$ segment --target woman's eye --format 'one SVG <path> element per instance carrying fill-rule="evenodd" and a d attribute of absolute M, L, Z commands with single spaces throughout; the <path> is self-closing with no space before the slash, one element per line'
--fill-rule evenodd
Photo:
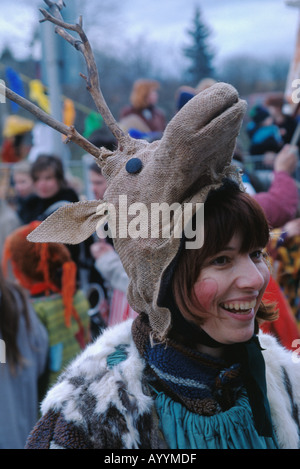
<path fill-rule="evenodd" d="M 217 266 L 221 266 L 225 265 L 230 262 L 230 258 L 227 256 L 220 256 L 216 258 L 212 261 L 212 264 Z"/>
<path fill-rule="evenodd" d="M 262 250 L 256 250 L 251 253 L 251 258 L 255 260 L 259 260 L 263 258 L 264 254 Z"/>

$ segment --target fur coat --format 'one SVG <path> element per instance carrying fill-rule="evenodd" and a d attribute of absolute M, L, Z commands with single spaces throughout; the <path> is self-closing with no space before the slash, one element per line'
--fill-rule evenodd
<path fill-rule="evenodd" d="M 148 390 L 144 375 L 145 362 L 141 358 L 131 337 L 131 319 L 107 330 L 92 344 L 70 364 L 57 383 L 48 393 L 42 404 L 42 417 L 29 436 L 26 448 L 62 448 L 127 449 L 160 449 L 166 447 L 158 428 L 158 423 L 152 399 Z M 298 449 L 300 445 L 300 359 L 280 346 L 274 337 L 260 333 L 260 340 L 266 364 L 268 395 L 274 429 L 280 449 Z M 110 358 L 117 364 L 110 366 Z"/>

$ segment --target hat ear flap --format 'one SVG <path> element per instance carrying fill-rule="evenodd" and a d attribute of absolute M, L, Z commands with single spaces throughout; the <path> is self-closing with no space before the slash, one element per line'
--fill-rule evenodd
<path fill-rule="evenodd" d="M 107 203 L 100 201 L 83 201 L 85 202 L 70 203 L 60 208 L 53 213 L 34 230 L 27 237 L 28 241 L 40 243 L 51 242 L 56 242 L 66 244 L 77 244 L 82 242 L 92 235 L 100 224 L 105 224 L 108 218 L 107 211 Z"/>

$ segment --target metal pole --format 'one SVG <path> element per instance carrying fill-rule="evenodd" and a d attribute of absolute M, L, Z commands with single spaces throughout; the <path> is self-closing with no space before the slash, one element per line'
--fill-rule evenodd
<path fill-rule="evenodd" d="M 57 41 L 57 37 L 54 31 L 54 25 L 48 22 L 44 22 L 41 26 L 43 47 L 43 57 L 45 76 L 44 80 L 48 87 L 50 105 L 51 109 L 51 115 L 57 120 L 62 121 L 62 93 L 59 70 L 59 54 Z M 48 151 L 62 158 L 63 162 L 68 165 L 70 158 L 70 153 L 68 147 L 63 143 L 62 136 L 54 130 L 52 130 L 53 135 L 52 142 L 52 148 Z"/>

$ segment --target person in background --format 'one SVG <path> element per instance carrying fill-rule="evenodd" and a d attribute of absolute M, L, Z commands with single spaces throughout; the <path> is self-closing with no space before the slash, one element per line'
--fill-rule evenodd
<path fill-rule="evenodd" d="M 208 77 L 204 77 L 206 78 L 201 79 L 197 86 L 195 88 L 196 93 L 202 92 L 203 91 L 207 89 L 217 83 L 217 82 L 214 78 Z"/>
<path fill-rule="evenodd" d="M 250 140 L 249 153 L 252 155 L 263 155 L 269 152 L 274 153 L 278 153 L 283 146 L 284 143 L 278 126 L 274 122 L 273 118 L 267 108 L 260 105 L 255 105 L 250 111 L 250 117 L 251 119 L 246 128 Z"/>
<path fill-rule="evenodd" d="M 195 89 L 191 87 L 186 85 L 183 85 L 178 88 L 177 89 L 175 93 L 175 111 L 177 112 L 191 99 L 196 95 L 196 91 Z"/>
<path fill-rule="evenodd" d="M 44 154 L 48 154 L 49 148 L 51 148 L 53 144 L 53 130 L 45 124 L 38 121 L 34 126 L 32 130 L 32 146 L 28 154 L 27 159 L 31 164 L 37 159 L 39 155 Z"/>
<path fill-rule="evenodd" d="M 16 285 L 4 279 L 1 266 L 0 267 L 0 423 L 0 449 L 23 449 L 25 445 L 28 435 L 38 418 L 39 392 L 38 387 L 39 379 L 43 374 L 46 367 L 48 352 L 48 336 L 45 328 L 41 323 L 25 295 L 23 290 Z"/>
<path fill-rule="evenodd" d="M 279 128 L 282 139 L 285 144 L 290 144 L 297 126 L 297 119 L 292 115 L 285 112 L 285 104 L 284 93 L 280 92 L 276 92 L 274 93 L 270 93 L 266 98 L 264 104 L 270 113 L 275 123 Z M 300 148 L 300 137 L 297 143 L 298 148 Z"/>
<path fill-rule="evenodd" d="M 128 131 L 133 137 L 140 138 L 144 138 L 148 136 L 148 138 L 155 139 L 160 138 L 166 126 L 166 120 L 164 112 L 157 106 L 159 84 L 156 80 L 146 79 L 139 79 L 134 82 L 130 98 L 130 105 L 121 110 L 120 115 L 119 124 L 124 131 Z"/>
<path fill-rule="evenodd" d="M 258 177 L 256 176 L 255 171 L 248 171 L 244 169 L 243 155 L 242 151 L 236 151 L 234 155 L 234 164 L 241 169 L 243 182 L 248 193 L 252 195 L 260 204 L 264 210 L 267 218 L 272 229 L 279 228 L 289 221 L 294 219 L 297 213 L 299 201 L 299 196 L 297 183 L 293 175 L 297 166 L 299 158 L 299 152 L 297 146 L 286 144 L 276 156 L 273 165 L 272 177 L 270 186 L 266 190 Z"/>
<path fill-rule="evenodd" d="M 42 154 L 31 164 L 31 176 L 33 180 L 35 194 L 28 199 L 24 201 L 22 209 L 22 218 L 29 223 L 33 221 L 41 221 L 45 219 L 60 207 L 70 203 L 79 201 L 78 195 L 73 188 L 70 187 L 66 179 L 63 165 L 61 159 L 54 155 Z M 75 263 L 77 264 L 80 254 L 80 246 L 73 246 L 69 245 L 68 248 Z"/>
<path fill-rule="evenodd" d="M 35 198 L 34 182 L 31 175 L 31 164 L 27 161 L 21 161 L 23 162 L 16 163 L 13 167 L 12 173 L 14 190 L 15 192 L 15 200 L 16 210 L 19 217 L 22 223 L 26 224 L 30 221 L 31 217 L 27 210 L 24 210 L 24 206 L 29 203 L 31 198 Z"/>
<path fill-rule="evenodd" d="M 29 222 L 37 220 L 43 220 L 58 207 L 67 203 L 80 201 L 76 193 L 73 189 L 69 187 L 65 177 L 63 165 L 61 159 L 54 155 L 48 155 L 44 154 L 39 156 L 31 166 L 31 174 L 34 184 L 34 188 L 36 195 L 30 199 L 24 208 L 29 219 Z"/>
<path fill-rule="evenodd" d="M 99 239 L 96 233 L 95 233 L 79 245 L 81 246 L 78 262 L 80 269 L 82 281 L 84 285 L 90 302 L 93 308 L 90 315 L 91 327 L 91 333 L 93 339 L 97 337 L 107 325 L 109 314 L 109 306 L 112 294 L 112 290 L 107 280 L 102 276 L 100 271 L 96 268 L 94 256 L 92 255 L 91 248 L 94 244 L 98 245 Z M 88 169 L 88 179 L 89 189 L 92 199 L 101 200 L 107 187 L 106 180 L 102 174 L 101 170 L 95 162 L 89 164 Z M 106 239 L 102 242 L 113 250 L 111 240 Z M 102 144 L 98 140 L 99 146 Z"/>
<path fill-rule="evenodd" d="M 21 197 L 25 198 L 34 193 L 33 180 L 31 176 L 31 166 L 29 162 L 23 161 L 24 162 L 16 163 L 13 167 L 13 182 L 16 193 Z"/>
<path fill-rule="evenodd" d="M 295 351 L 295 343 L 298 343 L 300 336 L 299 321 L 294 314 L 293 309 L 289 301 L 290 300 L 279 284 L 277 275 L 277 280 L 272 276 L 276 275 L 272 269 L 273 274 L 270 278 L 270 280 L 264 295 L 263 300 L 267 303 L 271 303 L 276 304 L 278 312 L 278 317 L 275 321 L 269 322 L 265 322 L 260 325 L 261 330 L 277 338 L 278 342 L 288 350 Z"/>
<path fill-rule="evenodd" d="M 21 225 L 21 221 L 15 210 L 9 205 L 7 201 L 0 197 L 0 221 L 1 219 L 0 226 L 0 251 L 1 253 L 6 239 L 9 234 Z"/>
<path fill-rule="evenodd" d="M 3 163 L 15 163 L 21 161 L 26 158 L 30 150 L 32 141 L 31 132 L 34 126 L 34 122 L 32 120 L 26 119 L 17 115 L 11 115 L 6 118 L 4 125 L 3 132 L 3 141 L 1 151 L 1 159 Z"/>
<path fill-rule="evenodd" d="M 297 146 L 286 144 L 278 154 L 276 155 L 273 166 L 273 178 L 268 191 L 260 192 L 253 195 L 253 196 L 262 207 L 264 210 L 271 228 L 276 228 L 281 227 L 289 221 L 295 218 L 298 209 L 299 199 L 298 187 L 293 175 L 297 166 L 299 157 L 299 152 Z"/>
<path fill-rule="evenodd" d="M 112 246 L 104 240 L 99 240 L 90 246 L 92 256 L 95 260 L 95 267 L 110 289 L 109 306 L 109 314 L 107 320 L 107 326 L 112 326 L 130 318 L 134 318 L 138 315 L 130 306 L 127 299 L 127 291 L 129 280 L 119 256 Z"/>
<path fill-rule="evenodd" d="M 69 250 L 61 243 L 44 243 L 36 244 L 28 241 L 27 237 L 40 222 L 33 222 L 17 229 L 7 237 L 3 251 L 3 266 L 5 273 L 10 265 L 15 278 L 23 288 L 27 290 L 30 296 L 32 306 L 40 320 L 46 328 L 49 338 L 49 354 L 47 366 L 47 372 L 44 377 L 43 387 L 45 392 L 56 379 L 66 365 L 73 358 L 83 349 L 90 340 L 88 311 L 90 306 L 86 297 L 82 291 L 77 288 L 76 277 L 77 267 L 71 258 Z"/>
<path fill-rule="evenodd" d="M 79 245 L 81 246 L 78 262 L 80 268 L 81 282 L 83 284 L 91 305 L 90 314 L 91 335 L 94 340 L 107 326 L 109 315 L 109 307 L 112 295 L 112 288 L 107 280 L 102 276 L 100 271 L 96 268 L 94 256 L 92 255 L 91 246 L 100 242 L 96 232 Z M 91 158 L 88 154 L 83 157 L 87 159 L 86 186 L 86 194 L 89 200 L 101 200 L 107 187 L 106 181 L 99 167 Z M 88 135 L 89 141 L 99 148 L 104 147 L 112 151 L 116 148 L 117 142 L 115 138 L 105 125 L 101 121 L 101 126 Z M 102 242 L 112 249 L 112 240 L 108 238 Z M 97 128 L 98 126 L 98 116 L 97 117 Z"/>
<path fill-rule="evenodd" d="M 96 200 L 103 200 L 103 196 L 105 191 L 107 187 L 107 183 L 105 178 L 102 174 L 101 168 L 94 162 L 90 164 L 89 169 L 89 182 L 91 187 L 91 191 L 93 194 Z"/>
<path fill-rule="evenodd" d="M 111 238 L 100 239 L 96 235 L 90 245 L 90 252 L 93 259 L 93 268 L 91 272 L 93 282 L 97 282 L 104 290 L 108 303 L 108 313 L 105 317 L 106 324 L 110 326 L 129 318 L 135 317 L 136 314 L 129 305 L 126 296 L 128 284 L 129 280 L 119 257 L 113 247 L 113 243 Z M 89 178 L 94 196 L 96 200 L 103 200 L 104 193 L 107 187 L 107 183 L 99 167 L 96 163 L 92 163 L 89 167 Z M 98 279 L 94 272 L 95 269 L 98 274 Z"/>
<path fill-rule="evenodd" d="M 297 324 L 298 329 L 300 332 L 300 267 L 299 263 L 300 253 L 300 219 L 299 216 L 289 221 L 283 226 L 274 230 L 273 230 L 269 248 L 270 258 L 273 265 L 274 275 L 288 303 L 292 310 L 294 318 Z"/>

